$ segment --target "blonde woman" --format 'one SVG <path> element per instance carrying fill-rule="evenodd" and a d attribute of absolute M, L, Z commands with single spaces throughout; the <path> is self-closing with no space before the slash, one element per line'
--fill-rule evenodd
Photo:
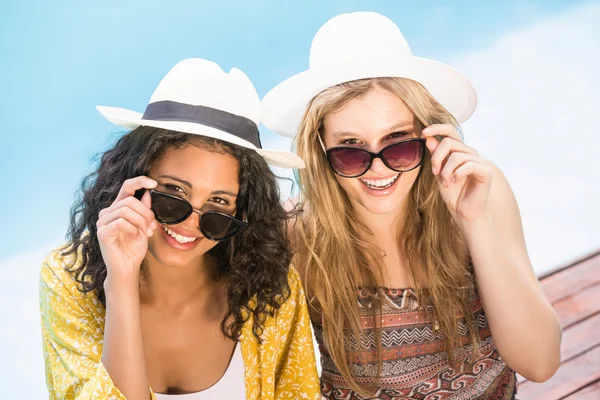
<path fill-rule="evenodd" d="M 263 123 L 275 132 L 296 138 L 297 153 L 306 161 L 306 170 L 299 171 L 301 216 L 294 225 L 297 264 L 306 287 L 313 325 L 322 355 L 321 394 L 330 399 L 380 398 L 393 399 L 514 399 L 516 392 L 516 372 L 538 383 L 552 376 L 560 364 L 561 329 L 556 315 L 541 291 L 527 253 L 518 207 L 508 182 L 500 170 L 463 142 L 459 127 L 475 110 L 476 94 L 470 83 L 456 71 L 441 63 L 413 56 L 399 29 L 392 21 L 376 13 L 341 14 L 326 23 L 315 36 L 311 49 L 310 69 L 279 84 L 263 100 Z M 505 140 L 517 140 L 516 132 L 507 132 Z"/>

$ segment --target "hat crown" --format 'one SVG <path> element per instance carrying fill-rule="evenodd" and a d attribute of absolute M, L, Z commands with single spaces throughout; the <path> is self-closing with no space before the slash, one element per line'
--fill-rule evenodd
<path fill-rule="evenodd" d="M 198 58 L 189 58 L 181 61 L 174 66 L 160 82 L 151 97 L 150 102 L 169 101 L 198 106 L 203 106 L 221 110 L 250 119 L 258 125 L 260 121 L 260 100 L 255 88 L 246 74 L 237 68 L 232 68 L 229 73 L 225 73 L 218 64 L 211 61 Z"/>
<path fill-rule="evenodd" d="M 409 45 L 398 27 L 394 22 L 379 13 L 371 12 L 353 12 L 339 15 L 329 20 L 319 29 L 312 42 L 309 62 L 310 68 L 316 68 L 326 65 L 354 59 L 377 57 L 408 57 L 412 55 Z"/>

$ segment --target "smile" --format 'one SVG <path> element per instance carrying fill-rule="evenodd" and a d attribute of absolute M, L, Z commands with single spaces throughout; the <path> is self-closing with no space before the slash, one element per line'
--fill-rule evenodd
<path fill-rule="evenodd" d="M 179 243 L 183 244 L 190 243 L 195 241 L 199 238 L 197 237 L 189 237 L 183 236 L 172 231 L 170 229 L 163 225 L 161 225 L 165 232 Z"/>
<path fill-rule="evenodd" d="M 378 190 L 383 190 L 388 188 L 392 186 L 399 176 L 401 174 L 397 174 L 396 176 L 385 179 L 379 180 L 366 179 L 360 178 L 360 181 L 366 186 L 371 189 Z"/>

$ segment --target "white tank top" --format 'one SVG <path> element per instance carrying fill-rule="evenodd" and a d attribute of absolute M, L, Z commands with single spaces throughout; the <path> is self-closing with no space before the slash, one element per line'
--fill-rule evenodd
<path fill-rule="evenodd" d="M 186 394 L 163 394 L 155 393 L 156 400 L 196 400 L 219 399 L 243 400 L 246 399 L 245 392 L 244 368 L 242 356 L 239 343 L 237 343 L 228 367 L 222 377 L 212 386 L 202 391 Z"/>

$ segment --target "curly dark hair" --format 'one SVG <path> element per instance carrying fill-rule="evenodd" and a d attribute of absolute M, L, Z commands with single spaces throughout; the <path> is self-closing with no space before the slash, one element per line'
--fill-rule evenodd
<path fill-rule="evenodd" d="M 252 314 L 253 320 L 253 332 L 259 341 L 267 316 L 274 316 L 280 306 L 291 294 L 287 279 L 292 254 L 287 236 L 286 223 L 288 215 L 281 204 L 276 177 L 261 156 L 254 151 L 212 138 L 150 127 L 143 126 L 135 129 L 121 137 L 112 148 L 102 154 L 98 169 L 82 179 L 79 198 L 72 207 L 66 245 L 62 251 L 63 256 L 70 256 L 66 267 L 78 284 L 79 290 L 85 293 L 94 292 L 102 304 L 106 303 L 104 287 L 107 271 L 99 246 L 96 223 L 101 209 L 108 207 L 115 200 L 124 181 L 140 175 L 147 175 L 154 162 L 169 149 L 193 145 L 234 156 L 239 161 L 239 193 L 236 201 L 238 213 L 247 217 L 248 227 L 242 234 L 218 243 L 208 254 L 214 258 L 218 267 L 218 273 L 215 279 L 226 276 L 228 280 L 227 298 L 228 310 L 221 323 L 221 330 L 229 339 L 238 340 L 243 325 Z"/>

